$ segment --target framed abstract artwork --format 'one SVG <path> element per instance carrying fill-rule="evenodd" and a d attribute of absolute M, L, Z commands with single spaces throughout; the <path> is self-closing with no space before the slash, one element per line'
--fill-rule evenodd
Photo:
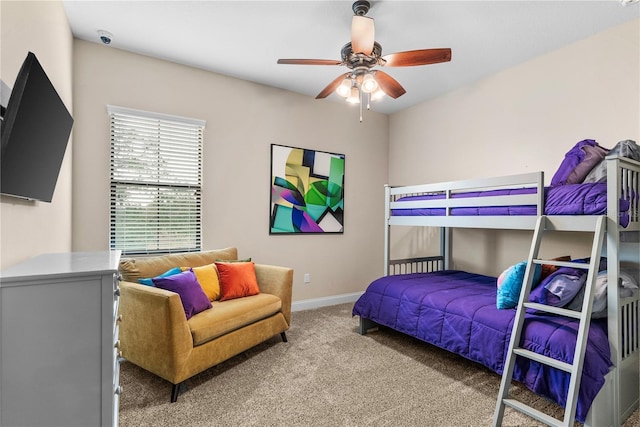
<path fill-rule="evenodd" d="M 313 234 L 344 233 L 344 185 L 345 155 L 339 154 L 272 144 L 271 149 L 271 187 L 270 210 L 270 235 L 286 234 Z"/>

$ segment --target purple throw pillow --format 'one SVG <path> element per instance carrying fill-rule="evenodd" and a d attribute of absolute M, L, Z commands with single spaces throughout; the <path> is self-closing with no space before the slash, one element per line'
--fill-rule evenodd
<path fill-rule="evenodd" d="M 166 277 L 152 279 L 155 286 L 159 288 L 179 293 L 187 320 L 198 313 L 212 307 L 211 303 L 197 280 L 196 276 L 191 268 L 181 273 Z"/>
<path fill-rule="evenodd" d="M 586 279 L 586 274 L 580 274 L 576 276 L 567 274 L 560 274 L 543 287 L 548 291 L 547 299 L 548 303 L 557 307 L 564 307 L 571 302 L 584 286 Z"/>
<path fill-rule="evenodd" d="M 608 154 L 608 150 L 605 149 L 596 144 L 596 146 L 591 146 L 587 145 L 582 148 L 585 154 L 583 159 L 569 174 L 566 180 L 565 184 L 577 184 L 582 183 L 591 170 L 601 162 Z"/>
<path fill-rule="evenodd" d="M 565 155 L 565 157 L 551 180 L 551 185 L 555 186 L 576 183 L 581 183 L 589 173 L 607 154 L 609 150 L 599 146 L 595 140 L 586 139 L 575 144 Z"/>
<path fill-rule="evenodd" d="M 559 307 L 563 307 L 571 301 L 579 291 L 585 281 L 587 271 L 580 269 L 569 267 L 561 267 L 548 276 L 534 289 L 530 293 L 529 301 Z M 573 262 L 582 262 L 582 260 L 573 260 Z"/>
<path fill-rule="evenodd" d="M 169 276 L 181 273 L 182 271 L 179 267 L 175 267 L 171 269 L 162 274 L 155 277 L 156 278 L 168 277 Z M 138 279 L 138 283 L 154 287 L 153 283 L 152 278 L 140 278 L 142 279 Z"/>

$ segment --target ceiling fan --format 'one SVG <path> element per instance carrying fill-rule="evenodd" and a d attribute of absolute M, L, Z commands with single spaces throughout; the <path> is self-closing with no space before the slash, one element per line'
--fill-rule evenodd
<path fill-rule="evenodd" d="M 421 49 L 394 53 L 383 56 L 381 45 L 375 41 L 375 31 L 373 18 L 365 16 L 371 6 L 370 2 L 365 0 L 358 0 L 353 3 L 352 8 L 354 14 L 351 27 L 351 41 L 343 46 L 341 50 L 341 60 L 307 59 L 278 59 L 277 64 L 322 65 L 342 65 L 348 67 L 350 71 L 339 76 L 328 85 L 317 95 L 316 99 L 325 98 L 334 91 L 346 98 L 349 102 L 362 104 L 363 93 L 367 95 L 367 101 L 374 99 L 385 94 L 395 99 L 407 92 L 401 84 L 388 74 L 374 67 L 378 66 L 395 67 L 417 66 L 451 61 L 451 48 Z"/>

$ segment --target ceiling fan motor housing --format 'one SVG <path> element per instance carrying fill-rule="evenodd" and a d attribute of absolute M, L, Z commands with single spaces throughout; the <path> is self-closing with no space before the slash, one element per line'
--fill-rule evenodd
<path fill-rule="evenodd" d="M 341 50 L 341 57 L 342 61 L 347 67 L 351 69 L 364 66 L 370 68 L 380 64 L 382 49 L 380 43 L 374 42 L 373 51 L 372 49 L 371 55 L 359 54 L 353 53 L 352 44 L 350 43 L 345 44 Z"/>
<path fill-rule="evenodd" d="M 355 15 L 360 16 L 364 16 L 369 10 L 371 6 L 369 1 L 363 0 L 358 0 L 353 3 L 352 8 L 353 11 Z"/>

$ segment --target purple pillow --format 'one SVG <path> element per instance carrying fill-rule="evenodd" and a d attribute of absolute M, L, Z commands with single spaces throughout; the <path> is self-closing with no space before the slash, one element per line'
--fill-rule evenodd
<path fill-rule="evenodd" d="M 586 270 L 569 267 L 561 267 L 544 279 L 536 288 L 532 290 L 529 297 L 529 301 L 558 307 L 563 307 L 569 303 L 576 296 L 586 279 Z M 572 262 L 580 262 L 578 259 Z"/>
<path fill-rule="evenodd" d="M 634 140 L 624 140 L 619 142 L 609 151 L 608 155 L 616 155 L 632 159 L 640 162 L 640 147 Z M 584 183 L 595 182 L 606 182 L 607 168 L 606 160 L 603 159 L 590 171 L 583 181 Z"/>
<path fill-rule="evenodd" d="M 560 274 L 543 287 L 551 294 L 547 296 L 548 303 L 557 307 L 564 307 L 571 302 L 584 286 L 586 279 L 586 274 L 581 274 L 577 276 L 566 274 Z"/>
<path fill-rule="evenodd" d="M 182 271 L 179 267 L 175 267 L 171 269 L 160 275 L 155 277 L 156 278 L 168 277 L 169 276 L 181 273 Z M 152 278 L 140 278 L 142 279 L 138 279 L 138 282 L 145 285 L 154 287 L 153 283 Z"/>
<path fill-rule="evenodd" d="M 585 178 L 589 173 L 607 154 L 609 150 L 599 146 L 595 140 L 586 139 L 577 143 L 566 154 L 561 164 L 551 180 L 551 186 L 582 183 Z"/>
<path fill-rule="evenodd" d="M 211 303 L 197 280 L 196 276 L 191 268 L 181 273 L 166 277 L 152 279 L 154 285 L 159 288 L 179 293 L 187 320 L 196 314 L 212 307 Z"/>

